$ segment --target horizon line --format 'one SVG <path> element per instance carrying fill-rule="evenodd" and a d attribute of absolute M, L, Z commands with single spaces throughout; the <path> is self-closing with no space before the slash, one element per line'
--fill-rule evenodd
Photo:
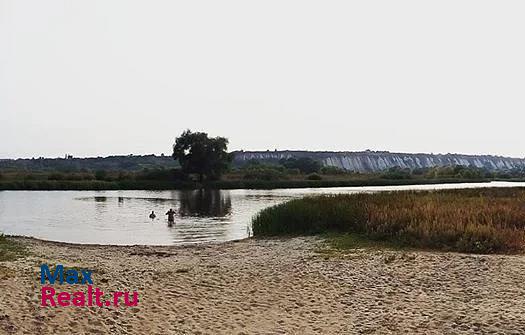
<path fill-rule="evenodd" d="M 516 157 L 494 154 L 475 154 L 455 153 L 447 152 L 449 153 L 433 152 L 430 153 L 426 152 L 406 152 L 382 150 L 371 150 L 371 149 L 351 151 L 347 150 L 340 151 L 330 150 L 316 150 L 292 149 L 276 150 L 278 149 L 270 150 L 269 149 L 263 150 L 246 150 L 241 149 L 237 150 L 228 151 L 232 153 L 242 152 L 247 153 L 257 153 L 280 152 L 317 153 L 332 153 L 336 154 L 353 153 L 376 153 L 393 154 L 416 155 L 447 156 L 445 155 L 467 156 L 490 157 L 496 157 L 512 159 L 525 159 L 525 157 Z M 101 159 L 113 157 L 153 156 L 158 157 L 171 157 L 171 154 L 166 154 L 162 153 L 158 154 L 152 153 L 136 154 L 133 153 L 129 154 L 111 154 L 103 156 L 76 156 L 69 154 L 64 154 L 63 156 L 55 157 L 47 157 L 43 156 L 35 157 L 28 157 L 6 158 L 0 157 L 0 160 L 21 160 L 54 159 Z M 66 158 L 66 156 L 71 156 L 71 158 Z"/>

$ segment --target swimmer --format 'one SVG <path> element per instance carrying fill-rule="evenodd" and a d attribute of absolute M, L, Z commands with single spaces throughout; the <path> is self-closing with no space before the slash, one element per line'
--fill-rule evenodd
<path fill-rule="evenodd" d="M 172 210 L 174 209 L 170 209 L 165 215 L 168 215 L 168 222 L 169 224 L 173 224 L 174 223 L 174 219 L 175 211 Z"/>
<path fill-rule="evenodd" d="M 149 218 L 153 220 L 154 219 L 156 218 L 156 215 L 153 210 L 149 216 Z"/>

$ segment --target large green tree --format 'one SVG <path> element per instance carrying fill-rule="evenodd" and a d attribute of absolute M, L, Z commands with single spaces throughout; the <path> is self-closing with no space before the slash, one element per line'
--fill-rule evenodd
<path fill-rule="evenodd" d="M 205 179 L 218 179 L 228 168 L 232 160 L 232 155 L 227 152 L 228 139 L 221 137 L 210 138 L 207 133 L 201 132 L 193 132 L 186 130 L 177 138 L 173 147 L 173 158 L 178 160 L 184 173 L 191 174 L 197 174 L 201 182 Z"/>

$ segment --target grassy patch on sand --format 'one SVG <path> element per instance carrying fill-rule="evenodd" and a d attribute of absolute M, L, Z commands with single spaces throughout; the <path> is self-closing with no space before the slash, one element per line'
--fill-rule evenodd
<path fill-rule="evenodd" d="M 19 243 L 0 234 L 0 262 L 5 261 L 11 261 L 16 259 L 26 254 L 26 248 Z"/>
<path fill-rule="evenodd" d="M 387 249 L 396 250 L 405 249 L 404 245 L 397 244 L 393 242 L 373 240 L 362 234 L 352 233 L 326 233 L 328 234 L 323 234 L 323 236 L 331 247 L 336 250 L 363 249 Z"/>

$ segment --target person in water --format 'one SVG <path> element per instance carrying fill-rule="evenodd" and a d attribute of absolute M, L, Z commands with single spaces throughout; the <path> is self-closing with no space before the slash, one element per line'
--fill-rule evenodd
<path fill-rule="evenodd" d="M 149 216 L 149 218 L 153 220 L 154 219 L 156 218 L 156 215 L 153 210 Z"/>
<path fill-rule="evenodd" d="M 168 223 L 172 224 L 173 222 L 174 224 L 174 219 L 175 211 L 172 210 L 174 209 L 170 209 L 165 215 L 168 215 Z"/>

